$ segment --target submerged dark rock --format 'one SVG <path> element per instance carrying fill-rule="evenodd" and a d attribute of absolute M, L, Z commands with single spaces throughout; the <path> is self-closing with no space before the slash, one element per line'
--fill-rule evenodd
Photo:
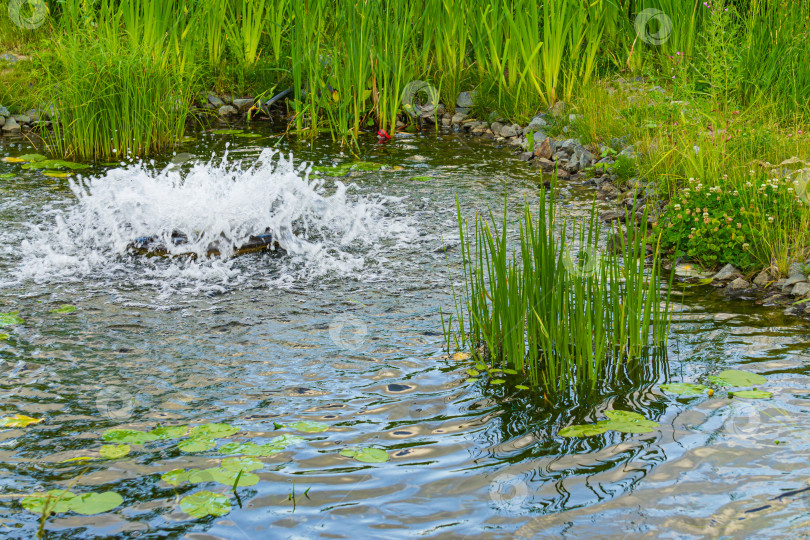
<path fill-rule="evenodd" d="M 193 253 L 187 253 L 172 255 L 164 242 L 157 236 L 136 238 L 128 247 L 128 252 L 149 257 L 197 256 Z M 237 256 L 262 251 L 283 251 L 279 244 L 267 230 L 263 234 L 250 236 L 246 241 L 238 245 L 229 246 L 233 256 Z M 208 247 L 206 253 L 208 257 L 219 257 L 226 247 L 217 242 L 212 242 Z M 190 239 L 184 234 L 176 231 L 171 234 L 171 241 L 174 246 L 181 246 L 188 243 Z"/>

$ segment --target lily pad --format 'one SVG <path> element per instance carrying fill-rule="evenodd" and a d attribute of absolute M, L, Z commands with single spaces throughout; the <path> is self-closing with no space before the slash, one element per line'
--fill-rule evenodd
<path fill-rule="evenodd" d="M 234 457 L 230 458 L 225 458 L 222 462 L 221 467 L 223 468 L 237 473 L 241 471 L 250 472 L 254 470 L 258 470 L 264 467 L 264 465 L 261 461 L 248 457 Z"/>
<path fill-rule="evenodd" d="M 287 425 L 290 427 L 297 430 L 302 432 L 315 433 L 322 432 L 328 430 L 329 425 L 321 422 L 311 421 L 298 421 Z"/>
<path fill-rule="evenodd" d="M 504 368 L 503 373 L 511 375 L 517 375 L 518 372 L 516 370 L 512 369 L 505 369 Z"/>
<path fill-rule="evenodd" d="M 248 472 L 235 471 L 221 467 L 217 467 L 201 470 L 192 470 L 188 471 L 187 478 L 190 483 L 216 482 L 231 487 L 247 487 L 258 484 L 260 478 L 256 475 Z M 238 485 L 235 485 L 238 477 L 239 479 Z"/>
<path fill-rule="evenodd" d="M 31 424 L 41 423 L 44 419 L 38 419 L 23 415 L 17 414 L 10 417 L 7 417 L 0 419 L 0 427 L 26 427 Z"/>
<path fill-rule="evenodd" d="M 428 176 L 415 176 L 410 178 L 410 180 L 415 181 L 419 181 L 424 182 L 432 180 L 432 177 Z"/>
<path fill-rule="evenodd" d="M 647 419 L 641 414 L 628 411 L 613 410 L 604 412 L 609 419 L 605 424 L 607 429 L 624 433 L 648 433 L 653 432 L 655 428 L 660 427 L 658 423 Z"/>
<path fill-rule="evenodd" d="M 451 358 L 454 360 L 459 361 L 466 360 L 470 358 L 471 356 L 469 352 L 458 352 L 453 354 Z"/>
<path fill-rule="evenodd" d="M 0 313 L 0 326 L 6 326 L 24 324 L 24 320 L 18 316 L 18 312 L 12 312 L 8 313 Z"/>
<path fill-rule="evenodd" d="M 169 484 L 173 486 L 178 486 L 182 483 L 188 481 L 188 472 L 184 469 L 175 469 L 161 475 L 161 479 Z"/>
<path fill-rule="evenodd" d="M 228 424 L 220 423 L 209 423 L 192 428 L 188 434 L 192 437 L 208 438 L 212 439 L 229 437 L 239 431 L 240 428 Z"/>
<path fill-rule="evenodd" d="M 104 445 L 99 449 L 99 453 L 103 458 L 110 459 L 116 459 L 124 456 L 130 453 L 130 446 L 125 444 L 120 444 L 118 445 Z"/>
<path fill-rule="evenodd" d="M 185 436 L 188 432 L 188 425 L 181 425 L 179 426 L 163 426 L 153 429 L 149 433 L 155 436 L 157 440 L 162 440 L 180 438 Z"/>
<path fill-rule="evenodd" d="M 90 165 L 77 163 L 63 160 L 45 160 L 43 161 L 28 163 L 22 166 L 22 169 L 30 169 L 34 170 L 45 169 L 51 170 L 60 169 L 65 169 L 78 170 L 90 168 Z"/>
<path fill-rule="evenodd" d="M 208 516 L 221 516 L 227 514 L 231 509 L 230 501 L 227 496 L 204 490 L 182 498 L 180 502 L 180 508 L 186 513 L 195 518 L 202 518 Z"/>
<path fill-rule="evenodd" d="M 704 385 L 688 383 L 671 383 L 669 384 L 662 384 L 661 389 L 671 394 L 691 396 L 703 394 L 708 388 Z"/>
<path fill-rule="evenodd" d="M 105 432 L 102 436 L 103 440 L 110 442 L 134 444 L 142 444 L 156 440 L 158 439 L 154 434 L 132 429 L 112 429 Z"/>
<path fill-rule="evenodd" d="M 4 174 L 0 174 L 0 179 L 7 179 L 14 178 L 16 175 L 13 173 L 2 173 Z"/>
<path fill-rule="evenodd" d="M 43 155 L 34 153 L 35 154 L 28 154 L 22 155 L 17 158 L 18 159 L 25 162 L 38 162 L 47 160 L 47 157 Z"/>
<path fill-rule="evenodd" d="M 748 399 L 766 399 L 772 397 L 772 393 L 765 391 L 758 390 L 754 389 L 755 390 L 747 390 L 737 391 L 733 392 L 733 397 L 737 398 Z"/>
<path fill-rule="evenodd" d="M 217 129 L 213 130 L 210 130 L 210 133 L 218 135 L 233 135 L 242 134 L 244 130 L 234 129 Z"/>
<path fill-rule="evenodd" d="M 472 369 L 468 369 L 467 368 L 466 373 L 472 377 L 476 377 L 480 375 L 480 372 L 476 370 Z"/>
<path fill-rule="evenodd" d="M 262 136 L 261 134 L 255 133 L 238 133 L 240 134 L 235 134 L 236 137 L 243 138 L 261 138 Z"/>
<path fill-rule="evenodd" d="M 59 314 L 66 314 L 75 312 L 77 310 L 76 306 L 68 304 L 63 304 L 58 308 L 54 309 L 50 311 L 50 313 Z"/>
<path fill-rule="evenodd" d="M 569 426 L 560 430 L 558 434 L 563 437 L 586 437 L 593 436 L 605 433 L 608 430 L 606 421 L 602 421 L 595 424 L 575 425 Z"/>
<path fill-rule="evenodd" d="M 494 379 L 490 381 L 491 384 L 496 385 L 504 384 L 506 381 L 503 379 Z"/>
<path fill-rule="evenodd" d="M 1 333 L 0 334 L 0 340 L 7 340 L 11 337 L 9 334 Z"/>
<path fill-rule="evenodd" d="M 50 512 L 68 512 L 71 508 L 70 506 L 71 500 L 77 496 L 73 492 L 58 489 L 54 489 L 44 493 L 34 494 L 24 497 L 21 501 L 21 505 L 27 510 L 36 514 L 42 514 L 46 509 Z"/>
<path fill-rule="evenodd" d="M 107 512 L 119 506 L 123 503 L 123 498 L 118 493 L 109 491 L 101 493 L 89 493 L 78 495 L 69 501 L 70 509 L 77 513 L 85 515 L 93 515 Z"/>
<path fill-rule="evenodd" d="M 389 457 L 388 453 L 383 450 L 375 448 L 353 448 L 351 449 L 346 449 L 340 452 L 340 455 L 352 458 L 359 461 L 367 463 L 380 463 L 388 461 Z"/>
<path fill-rule="evenodd" d="M 206 451 L 216 446 L 216 442 L 212 439 L 208 439 L 199 437 L 191 437 L 193 438 L 186 439 L 178 443 L 178 449 L 183 452 L 190 453 Z"/>
<path fill-rule="evenodd" d="M 767 383 L 766 378 L 760 375 L 740 370 L 724 370 L 717 375 L 709 376 L 709 380 L 719 385 L 726 387 L 747 387 Z"/>
<path fill-rule="evenodd" d="M 55 178 L 68 178 L 74 175 L 70 172 L 57 172 L 47 171 L 42 173 L 45 176 Z"/>
<path fill-rule="evenodd" d="M 531 388 L 525 385 L 516 385 L 515 388 L 521 390 L 528 390 Z"/>

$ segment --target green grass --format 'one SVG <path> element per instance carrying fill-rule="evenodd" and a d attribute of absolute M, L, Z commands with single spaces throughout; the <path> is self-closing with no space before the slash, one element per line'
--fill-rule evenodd
<path fill-rule="evenodd" d="M 661 352 L 666 345 L 670 319 L 668 294 L 660 292 L 660 262 L 655 255 L 649 267 L 644 264 L 648 242 L 658 255 L 656 237 L 648 238 L 646 224 L 608 253 L 599 247 L 600 228 L 594 207 L 586 223 L 559 223 L 557 203 L 547 200 L 546 190 L 541 190 L 539 208 L 534 214 L 527 204 L 520 219 L 520 242 L 514 246 L 508 241 L 506 209 L 500 226 L 494 218 L 477 215 L 471 231 L 459 208 L 458 217 L 463 259 L 464 281 L 456 305 L 455 316 L 456 324 L 445 328 L 447 341 L 469 349 L 492 367 L 515 370 L 526 375 L 533 384 L 541 386 L 547 394 L 560 395 L 582 390 L 589 391 L 615 380 Z"/>

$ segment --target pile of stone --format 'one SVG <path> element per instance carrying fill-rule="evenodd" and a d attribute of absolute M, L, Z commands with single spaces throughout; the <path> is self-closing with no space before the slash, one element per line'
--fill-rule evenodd
<path fill-rule="evenodd" d="M 13 114 L 4 106 L 0 105 L 0 133 L 7 135 L 15 135 L 38 128 L 50 127 L 51 123 L 48 119 L 41 119 L 38 110 L 32 109 L 21 114 Z"/>

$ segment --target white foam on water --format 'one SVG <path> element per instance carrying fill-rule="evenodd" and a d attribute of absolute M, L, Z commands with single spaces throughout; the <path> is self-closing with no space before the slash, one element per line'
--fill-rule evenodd
<path fill-rule="evenodd" d="M 172 165 L 158 171 L 143 163 L 108 171 L 106 175 L 69 182 L 76 201 L 73 205 L 47 208 L 42 224 L 29 224 L 30 231 L 20 245 L 21 260 L 12 273 L 16 282 L 68 282 L 95 277 L 114 278 L 141 286 L 145 285 L 185 292 L 217 291 L 250 279 L 278 286 L 325 275 L 354 276 L 363 280 L 385 270 L 388 252 L 404 247 L 416 237 L 416 231 L 399 198 L 360 193 L 358 186 L 309 178 L 309 165 L 294 166 L 292 155 L 285 156 L 277 151 L 264 150 L 258 158 L 247 161 L 231 160 L 227 154 L 218 162 L 194 162 L 186 173 Z M 257 259 L 273 272 L 254 271 L 231 256 L 231 246 L 239 246 L 251 236 L 269 231 L 287 253 L 280 258 L 264 257 Z M 173 255 L 196 254 L 196 260 L 186 256 L 167 259 L 151 258 L 131 254 L 128 249 L 136 238 L 157 236 Z M 172 232 L 184 233 L 190 241 L 181 246 L 171 243 Z M 206 253 L 213 242 L 223 251 L 219 257 L 209 257 Z"/>

